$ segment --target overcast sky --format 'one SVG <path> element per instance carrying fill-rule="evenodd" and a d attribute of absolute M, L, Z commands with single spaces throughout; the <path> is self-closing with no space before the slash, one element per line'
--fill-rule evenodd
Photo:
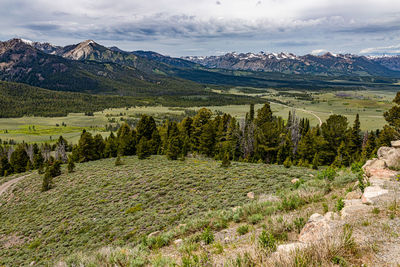
<path fill-rule="evenodd" d="M 241 52 L 292 52 L 296 54 L 321 53 L 328 51 L 335 53 L 376 54 L 392 53 L 400 55 L 400 0 L 0 0 L 0 40 L 6 40 L 17 37 L 60 45 L 75 43 L 88 39 L 92 39 L 107 46 L 117 46 L 125 50 L 151 50 L 174 56 L 193 55 L 217 55 L 232 51 Z"/>

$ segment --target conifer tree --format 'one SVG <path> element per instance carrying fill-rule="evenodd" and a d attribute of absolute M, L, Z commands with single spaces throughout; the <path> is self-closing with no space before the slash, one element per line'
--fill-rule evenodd
<path fill-rule="evenodd" d="M 320 161 L 319 154 L 317 151 L 317 154 L 316 152 L 312 161 L 312 168 L 315 170 L 317 170 L 319 165 L 320 165 Z"/>
<path fill-rule="evenodd" d="M 95 158 L 95 150 L 93 138 L 91 133 L 84 130 L 81 135 L 80 139 L 78 143 L 78 158 L 80 162 L 84 162 L 94 160 Z"/>
<path fill-rule="evenodd" d="M 399 133 L 400 133 L 400 92 L 397 92 L 396 96 L 393 101 L 396 105 L 394 106 L 388 111 L 384 113 L 384 117 L 385 119 L 389 124 L 391 126 Z"/>
<path fill-rule="evenodd" d="M 148 141 L 146 137 L 142 137 L 139 142 L 137 146 L 137 155 L 139 159 L 146 159 L 149 157 L 150 157 L 152 151 L 150 150 L 152 149 L 151 146 L 150 141 Z"/>
<path fill-rule="evenodd" d="M 177 160 L 179 156 L 181 153 L 181 146 L 182 146 L 180 138 L 180 134 L 176 123 L 172 122 L 170 126 L 167 150 L 166 153 L 168 159 L 173 160 Z"/>
<path fill-rule="evenodd" d="M 119 129 L 117 133 L 118 143 L 118 150 L 121 155 L 134 155 L 136 152 L 136 132 L 130 128 L 129 124 L 124 123 Z"/>
<path fill-rule="evenodd" d="M 0 164 L 0 176 L 5 176 L 10 174 L 14 171 L 12 171 L 12 167 L 10 163 L 9 162 L 8 158 L 6 154 L 5 153 L 2 157 L 1 155 Z"/>
<path fill-rule="evenodd" d="M 283 164 L 285 168 L 290 168 L 292 166 L 292 162 L 290 157 L 287 157 Z"/>
<path fill-rule="evenodd" d="M 326 144 L 325 152 L 329 162 L 332 162 L 335 158 L 337 154 L 337 146 L 341 144 L 342 142 L 346 142 L 348 129 L 348 122 L 346 117 L 341 115 L 332 115 L 321 125 L 322 134 L 327 143 Z"/>
<path fill-rule="evenodd" d="M 349 153 L 352 157 L 353 161 L 357 161 L 360 156 L 361 151 L 362 147 L 362 142 L 360 125 L 359 114 L 357 114 L 352 128 L 350 132 L 349 139 L 348 147 Z"/>
<path fill-rule="evenodd" d="M 30 160 L 28 160 L 26 167 L 26 171 L 29 171 L 33 169 L 33 166 Z"/>
<path fill-rule="evenodd" d="M 113 133 L 112 131 L 110 135 L 106 140 L 105 143 L 104 153 L 104 157 L 116 157 L 118 153 L 118 144 L 117 139 Z"/>
<path fill-rule="evenodd" d="M 350 156 L 347 149 L 346 145 L 344 141 L 343 140 L 338 149 L 337 155 L 332 165 L 336 167 L 349 166 L 350 164 Z"/>
<path fill-rule="evenodd" d="M 41 151 L 38 151 L 38 152 L 34 154 L 33 161 L 33 165 L 34 169 L 39 169 L 44 163 L 44 159 L 42 155 Z"/>
<path fill-rule="evenodd" d="M 227 168 L 228 167 L 231 165 L 230 157 L 228 152 L 225 152 L 222 160 L 221 167 Z"/>
<path fill-rule="evenodd" d="M 73 157 L 69 157 L 68 159 L 68 163 L 67 168 L 69 173 L 70 173 L 74 172 L 75 166 L 75 164 L 72 158 Z"/>
<path fill-rule="evenodd" d="M 51 189 L 52 180 L 53 176 L 52 178 L 50 171 L 50 168 L 48 167 L 45 172 L 42 183 L 42 187 L 41 191 L 43 192 L 47 191 Z"/>
<path fill-rule="evenodd" d="M 199 152 L 210 157 L 213 156 L 214 152 L 215 138 L 215 129 L 214 125 L 212 121 L 211 121 L 204 125 L 204 126 L 199 139 Z"/>
<path fill-rule="evenodd" d="M 115 161 L 115 166 L 119 166 L 124 164 L 123 163 L 120 155 L 118 155 Z"/>
<path fill-rule="evenodd" d="M 96 160 L 100 159 L 104 157 L 105 147 L 105 142 L 101 134 L 96 134 L 93 139 L 93 147 L 94 151 L 93 155 L 93 159 Z"/>
<path fill-rule="evenodd" d="M 211 111 L 205 108 L 203 108 L 198 111 L 196 115 L 194 116 L 192 126 L 193 124 L 193 130 L 191 138 L 192 148 L 196 151 L 200 151 L 200 143 L 201 145 L 200 137 L 204 131 L 203 130 L 203 126 L 204 128 L 206 124 L 208 124 L 212 115 Z"/>
<path fill-rule="evenodd" d="M 251 121 L 255 120 L 254 119 L 255 113 L 254 104 L 250 104 L 249 119 Z"/>
<path fill-rule="evenodd" d="M 10 163 L 14 171 L 14 172 L 19 173 L 24 172 L 26 171 L 26 167 L 29 160 L 29 158 L 25 150 L 25 148 L 23 144 L 19 144 L 21 145 L 18 145 L 14 152 L 11 154 Z"/>
<path fill-rule="evenodd" d="M 256 127 L 260 127 L 264 124 L 268 122 L 272 122 L 273 121 L 273 117 L 271 108 L 269 103 L 267 101 L 261 109 L 260 108 L 257 113 L 257 117 L 255 120 L 255 124 L 258 126 Z"/>

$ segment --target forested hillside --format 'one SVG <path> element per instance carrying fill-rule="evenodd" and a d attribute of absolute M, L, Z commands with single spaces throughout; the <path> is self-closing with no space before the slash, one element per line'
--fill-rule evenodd
<path fill-rule="evenodd" d="M 105 95 L 95 95 L 80 93 L 54 91 L 31 86 L 22 83 L 0 82 L 0 117 L 4 118 L 28 116 L 43 116 L 48 117 L 65 116 L 70 113 L 89 112 L 100 111 L 109 108 L 127 107 L 136 106 L 153 106 L 157 105 L 180 106 L 199 106 L 208 104 L 215 105 L 239 104 L 250 103 L 260 103 L 264 100 L 251 97 L 219 94 L 208 92 L 202 94 L 189 97 L 181 96 L 174 96 L 144 97 L 121 96 Z"/>

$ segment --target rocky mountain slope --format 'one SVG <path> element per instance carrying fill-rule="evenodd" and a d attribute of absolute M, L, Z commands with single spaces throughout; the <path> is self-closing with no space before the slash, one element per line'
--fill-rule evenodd
<path fill-rule="evenodd" d="M 132 54 L 113 51 L 89 40 L 79 44 L 62 48 L 46 44 L 41 44 L 19 39 L 13 39 L 5 42 L 0 42 L 0 79 L 6 81 L 20 82 L 39 87 L 55 90 L 126 95 L 149 94 L 175 94 L 199 92 L 204 90 L 201 85 L 185 80 L 160 76 L 154 73 L 157 66 L 156 62 L 151 62 L 146 59 L 140 59 Z"/>
<path fill-rule="evenodd" d="M 245 70 L 271 72 L 277 72 L 297 74 L 341 75 L 358 75 L 363 76 L 367 75 L 378 76 L 394 76 L 399 77 L 398 66 L 400 66 L 400 58 L 391 58 L 391 64 L 387 63 L 389 58 L 385 59 L 380 58 L 372 59 L 362 56 L 348 54 L 344 55 L 340 54 L 336 55 L 329 53 L 320 56 L 312 55 L 297 56 L 291 53 L 281 53 L 279 54 L 262 52 L 258 54 L 250 53 L 230 53 L 220 56 L 198 57 L 182 57 L 185 59 L 202 65 L 209 68 L 218 68 L 234 70 Z"/>
<path fill-rule="evenodd" d="M 389 56 L 375 57 L 371 57 L 372 61 L 376 62 L 392 70 L 399 71 L 400 71 L 400 56 L 398 55 L 396 56 Z"/>

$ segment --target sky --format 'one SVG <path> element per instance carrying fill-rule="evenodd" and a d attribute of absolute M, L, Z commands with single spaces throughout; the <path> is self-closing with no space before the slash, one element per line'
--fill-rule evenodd
<path fill-rule="evenodd" d="M 400 0 L 139 0 L 0 0 L 0 40 L 4 41 L 15 37 L 61 45 L 73 44 L 90 39 L 107 46 L 116 46 L 127 51 L 140 50 L 150 50 L 173 56 L 204 55 L 219 55 L 231 52 L 289 52 L 299 55 L 324 53 L 328 51 L 334 53 L 347 53 L 369 55 L 400 54 Z"/>

